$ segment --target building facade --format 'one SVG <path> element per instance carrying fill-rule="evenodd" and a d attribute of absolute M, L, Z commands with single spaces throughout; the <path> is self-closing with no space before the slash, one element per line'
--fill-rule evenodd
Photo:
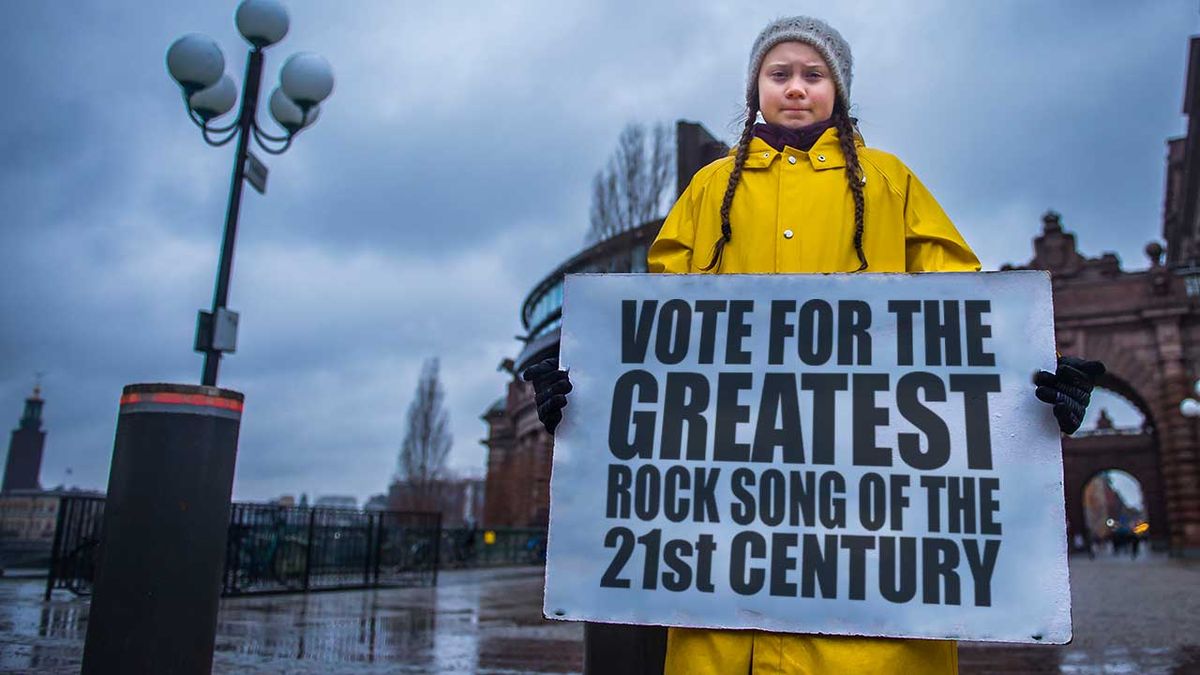
<path fill-rule="evenodd" d="M 32 490 L 10 490 L 0 494 L 0 542 L 35 542 L 49 545 L 53 540 L 57 517 L 60 493 L 52 491 Z"/>
<path fill-rule="evenodd" d="M 1192 38 L 1182 112 L 1189 116 L 1187 136 L 1167 142 L 1162 244 L 1152 241 L 1145 246 L 1148 269 L 1125 271 L 1114 253 L 1088 257 L 1079 252 L 1075 234 L 1065 230 L 1058 213 L 1044 215 L 1042 233 L 1034 239 L 1034 257 L 1020 268 L 1049 270 L 1053 285 L 1056 337 L 1060 351 L 1104 361 L 1109 370 L 1098 385 L 1126 399 L 1145 419 L 1139 429 L 1093 429 L 1064 440 L 1064 486 L 1070 535 L 1090 536 L 1085 520 L 1084 490 L 1091 479 L 1109 469 L 1126 471 L 1141 485 L 1149 530 L 1145 533 L 1154 547 L 1182 556 L 1200 557 L 1200 432 L 1197 420 L 1183 416 L 1179 404 L 1191 395 L 1200 370 L 1200 82 L 1200 38 Z"/>

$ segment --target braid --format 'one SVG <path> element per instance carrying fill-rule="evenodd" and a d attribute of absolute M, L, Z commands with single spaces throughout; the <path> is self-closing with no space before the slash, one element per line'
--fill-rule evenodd
<path fill-rule="evenodd" d="M 841 149 L 844 156 L 846 167 L 845 173 L 854 202 L 855 212 L 855 224 L 854 247 L 861 266 L 855 271 L 864 271 L 868 265 L 862 245 L 865 203 L 863 192 L 863 172 L 854 141 L 854 125 L 841 103 L 837 102 L 833 115 L 838 132 Z"/>
<path fill-rule="evenodd" d="M 722 237 L 716 241 L 710 263 L 701 269 L 707 271 L 716 268 L 720 261 L 724 247 L 731 240 L 731 225 L 729 216 L 734 195 L 743 169 L 749 153 L 749 147 L 757 112 L 757 95 L 752 99 L 748 99 L 746 120 L 738 143 L 734 165 L 729 178 L 720 211 L 722 232 Z"/>

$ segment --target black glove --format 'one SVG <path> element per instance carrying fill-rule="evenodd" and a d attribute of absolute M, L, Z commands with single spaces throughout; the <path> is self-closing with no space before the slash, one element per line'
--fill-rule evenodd
<path fill-rule="evenodd" d="M 1082 423 L 1097 378 L 1106 372 L 1105 366 L 1099 361 L 1092 361 L 1071 357 L 1059 356 L 1056 373 L 1040 371 L 1034 375 L 1034 382 L 1037 386 L 1035 394 L 1039 400 L 1054 406 L 1053 412 L 1063 433 L 1072 435 Z"/>
<path fill-rule="evenodd" d="M 557 359 L 546 359 L 527 368 L 523 373 L 523 379 L 532 383 L 535 393 L 535 402 L 539 419 L 548 433 L 552 434 L 562 418 L 562 409 L 567 403 L 566 394 L 573 390 L 567 372 L 559 369 Z"/>

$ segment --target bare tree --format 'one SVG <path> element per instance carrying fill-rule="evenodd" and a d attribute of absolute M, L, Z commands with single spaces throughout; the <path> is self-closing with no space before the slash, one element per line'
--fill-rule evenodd
<path fill-rule="evenodd" d="M 605 239 L 620 231 L 620 206 L 618 196 L 616 173 L 609 164 L 609 168 L 598 172 L 593 179 L 593 192 L 591 209 L 590 228 L 587 239 L 591 242 L 597 242 Z"/>
<path fill-rule="evenodd" d="M 621 132 L 614 152 L 603 169 L 594 176 L 588 241 L 594 242 L 603 240 L 658 217 L 664 213 L 671 174 L 673 135 L 668 125 L 659 123 L 649 130 L 642 124 L 630 123 Z"/>
<path fill-rule="evenodd" d="M 452 444 L 452 437 L 448 429 L 448 415 L 444 408 L 444 394 L 439 377 L 439 360 L 434 357 L 424 362 L 413 400 L 408 407 L 406 429 L 399 454 L 397 482 L 405 485 L 409 503 L 403 507 L 417 510 L 438 510 L 440 506 L 440 488 L 446 473 L 445 463 Z"/>

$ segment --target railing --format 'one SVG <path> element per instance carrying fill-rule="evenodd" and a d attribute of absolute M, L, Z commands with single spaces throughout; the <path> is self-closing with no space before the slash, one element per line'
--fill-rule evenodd
<path fill-rule="evenodd" d="M 223 596 L 268 593 L 304 592 L 313 590 L 436 585 L 438 569 L 545 564 L 546 529 L 542 528 L 441 528 L 439 514 L 385 511 L 372 512 L 245 503 L 234 503 L 231 510 L 222 587 Z M 105 499 L 94 497 L 62 497 L 46 589 L 47 598 L 54 589 L 66 589 L 81 595 L 90 595 L 101 538 Z"/>
<path fill-rule="evenodd" d="M 546 551 L 546 528 L 496 528 L 490 529 L 468 528 L 454 528 L 442 530 L 440 559 L 444 568 L 544 564 Z"/>
<path fill-rule="evenodd" d="M 45 595 L 47 601 L 55 588 L 63 588 L 81 595 L 90 594 L 95 571 L 101 533 L 105 500 L 99 497 L 61 497 L 59 507 Z"/>
<path fill-rule="evenodd" d="M 234 504 L 231 516 L 223 590 L 225 595 L 386 586 L 420 586 L 436 584 L 437 561 L 433 544 L 438 538 L 441 517 L 435 513 L 376 512 L 248 504 Z"/>
<path fill-rule="evenodd" d="M 427 586 L 436 584 L 440 533 L 439 513 L 375 512 L 237 503 L 232 504 L 222 588 L 223 596 L 394 586 Z M 46 592 L 47 599 L 53 590 L 61 587 L 81 595 L 90 594 L 98 548 L 102 538 L 104 498 L 62 497 Z"/>

